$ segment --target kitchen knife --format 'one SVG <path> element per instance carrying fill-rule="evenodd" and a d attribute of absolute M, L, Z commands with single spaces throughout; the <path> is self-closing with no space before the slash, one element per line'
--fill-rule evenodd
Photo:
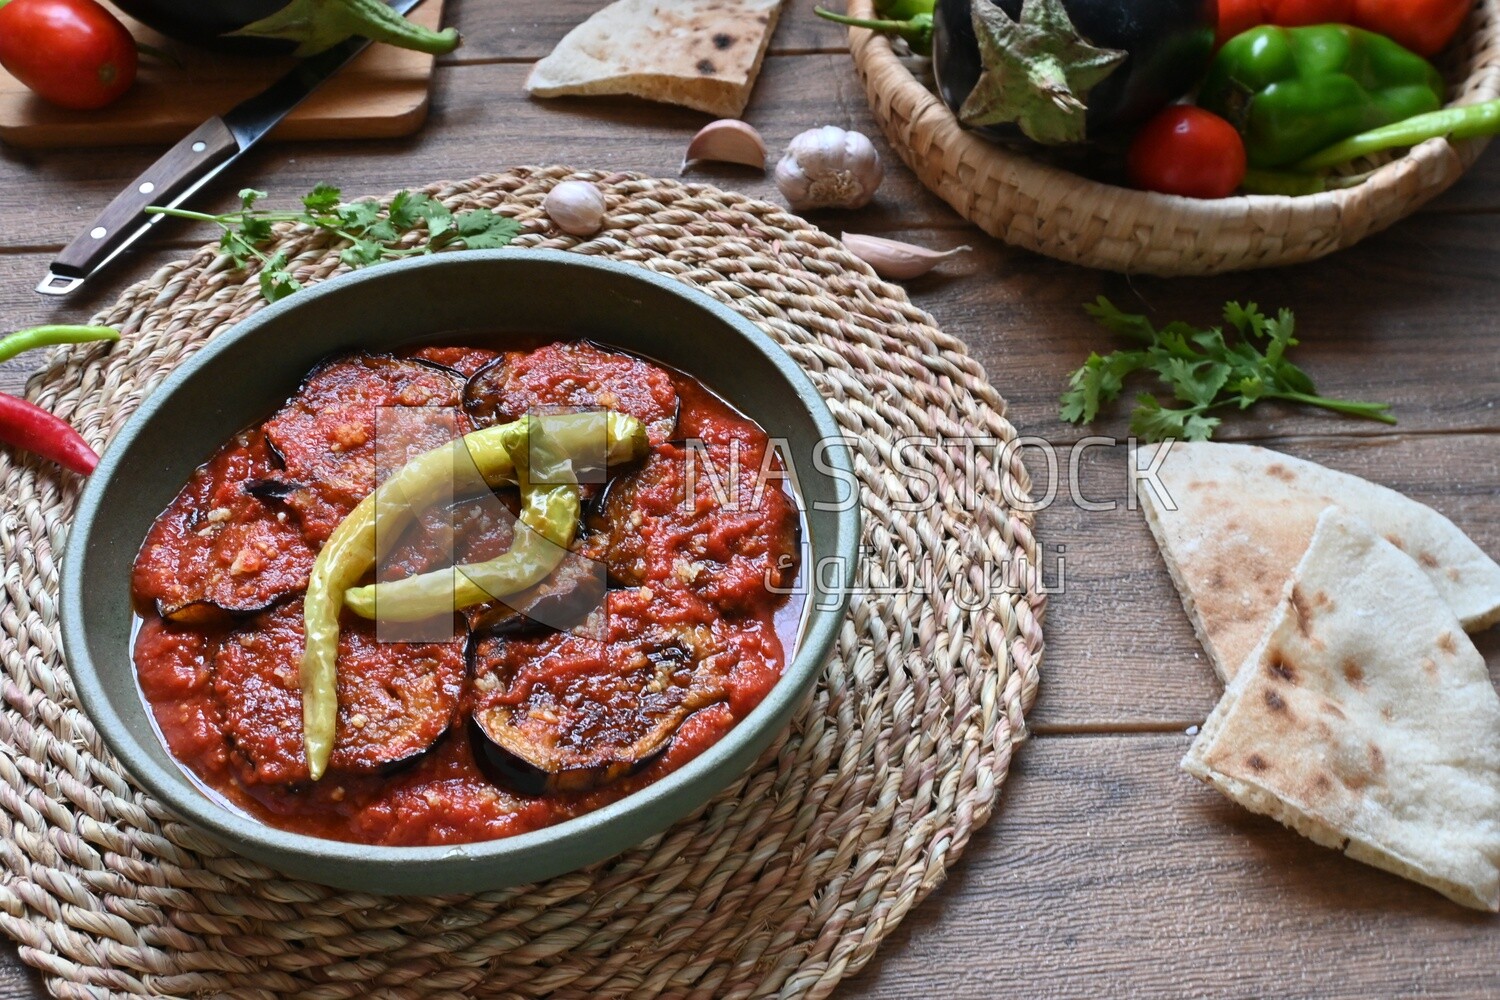
<path fill-rule="evenodd" d="M 120 193 L 87 228 L 56 257 L 36 292 L 62 296 L 72 291 L 146 233 L 164 216 L 142 214 L 148 205 L 178 207 L 257 142 L 302 101 L 370 44 L 369 39 L 353 37 L 321 53 L 298 61 L 298 65 L 259 94 L 244 101 L 225 114 L 209 119 L 170 149 Z M 391 9 L 403 15 L 419 4 L 421 0 L 390 0 Z"/>

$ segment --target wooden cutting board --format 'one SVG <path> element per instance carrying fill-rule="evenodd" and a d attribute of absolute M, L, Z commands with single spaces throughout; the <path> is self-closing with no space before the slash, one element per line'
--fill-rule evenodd
<path fill-rule="evenodd" d="M 174 42 L 120 13 L 121 19 L 139 40 L 167 51 L 182 63 L 180 68 L 143 55 L 136 84 L 119 102 L 98 111 L 80 112 L 58 108 L 40 100 L 5 71 L 0 70 L 0 143 L 27 148 L 92 147 L 133 144 L 166 144 L 176 141 L 211 116 L 222 113 L 265 88 L 293 64 L 290 58 L 240 56 L 205 50 Z M 272 131 L 269 138 L 293 140 L 396 137 L 413 133 L 426 119 L 434 58 L 426 54 L 376 43 L 315 92 Z M 440 24 L 445 0 L 426 0 L 409 17 L 432 28 Z"/>

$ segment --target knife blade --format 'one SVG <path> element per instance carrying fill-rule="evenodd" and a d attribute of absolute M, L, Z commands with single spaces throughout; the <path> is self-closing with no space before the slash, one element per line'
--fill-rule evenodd
<path fill-rule="evenodd" d="M 355 36 L 317 55 L 303 59 L 265 90 L 220 116 L 212 117 L 179 141 L 117 195 L 95 220 L 57 255 L 36 291 L 43 294 L 66 296 L 149 231 L 163 216 L 142 214 L 147 205 L 179 207 L 268 133 L 286 115 L 369 45 L 370 40 Z M 422 0 L 389 0 L 392 9 L 403 16 Z"/>

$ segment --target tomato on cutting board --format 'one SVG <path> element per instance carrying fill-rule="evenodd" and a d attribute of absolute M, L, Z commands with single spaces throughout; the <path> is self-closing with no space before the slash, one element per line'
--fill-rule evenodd
<path fill-rule="evenodd" d="M 0 0 L 0 65 L 40 97 L 65 108 L 81 110 L 98 109 L 118 99 L 134 82 L 139 57 L 135 40 L 121 22 L 94 0 Z"/>

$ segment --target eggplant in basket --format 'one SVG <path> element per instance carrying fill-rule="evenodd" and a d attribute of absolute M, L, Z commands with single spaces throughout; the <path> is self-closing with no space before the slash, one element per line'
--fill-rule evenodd
<path fill-rule="evenodd" d="M 1047 145 L 1077 144 L 1089 139 L 1126 133 L 1190 89 L 1202 77 L 1211 59 L 1218 8 L 1213 0 L 940 0 L 934 10 L 933 61 L 940 96 L 965 126 L 997 141 L 1029 140 Z"/>

